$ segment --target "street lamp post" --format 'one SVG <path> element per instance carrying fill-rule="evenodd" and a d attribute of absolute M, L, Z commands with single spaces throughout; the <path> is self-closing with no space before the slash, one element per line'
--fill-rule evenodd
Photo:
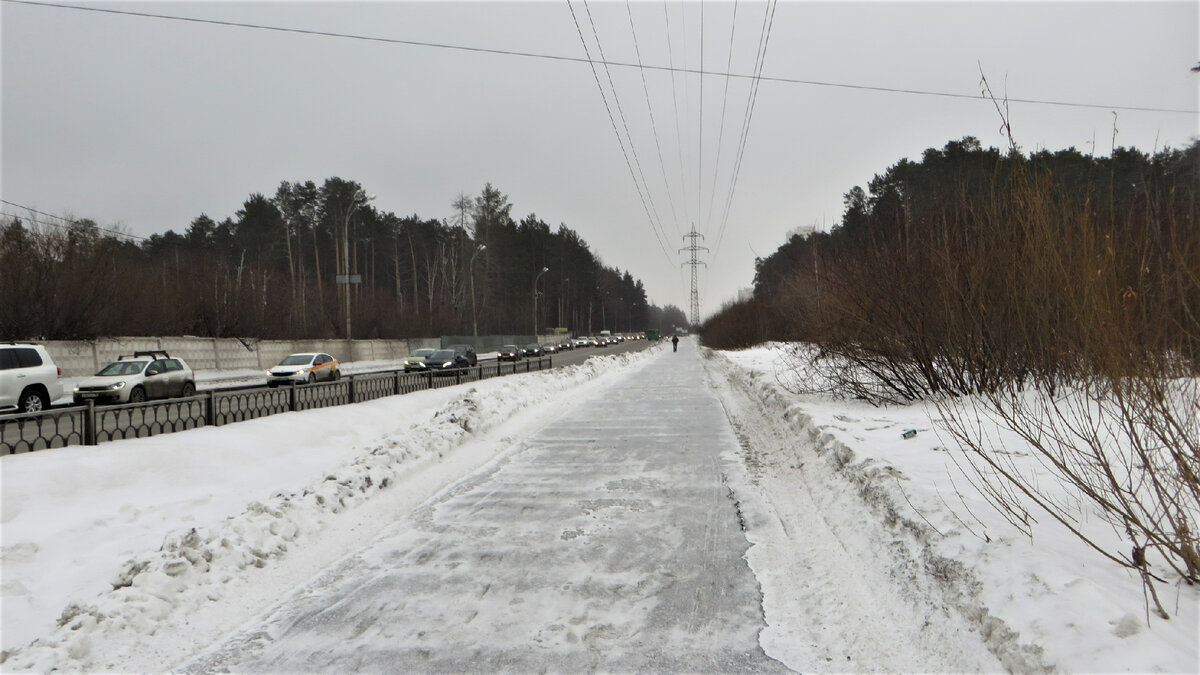
<path fill-rule="evenodd" d="M 352 339 L 351 303 L 350 285 L 355 282 L 350 272 L 350 257 L 348 232 L 352 216 L 360 207 L 373 200 L 374 196 L 367 195 L 360 188 L 354 192 L 343 218 L 342 227 L 342 270 L 344 274 L 343 304 L 345 309 L 345 338 L 348 342 Z"/>
<path fill-rule="evenodd" d="M 535 341 L 538 335 L 537 328 L 537 304 L 538 296 L 537 285 L 542 275 L 549 271 L 549 267 L 543 267 L 541 271 L 536 275 L 533 285 L 533 334 Z"/>
<path fill-rule="evenodd" d="M 569 278 L 564 278 L 560 283 L 560 292 L 558 300 L 558 327 L 563 327 L 564 325 L 562 320 L 564 300 L 563 286 L 569 284 L 570 280 Z M 569 306 L 568 311 L 569 313 Z"/>
<path fill-rule="evenodd" d="M 486 249 L 486 244 L 480 244 L 470 259 L 469 268 L 471 291 L 471 300 L 473 331 L 473 335 L 476 339 L 478 336 L 476 309 L 476 303 L 473 265 L 475 259 L 478 254 Z"/>

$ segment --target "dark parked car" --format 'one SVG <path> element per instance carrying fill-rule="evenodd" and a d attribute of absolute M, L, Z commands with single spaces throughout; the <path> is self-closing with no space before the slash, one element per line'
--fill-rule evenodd
<path fill-rule="evenodd" d="M 448 375 L 465 370 L 471 366 L 466 357 L 452 349 L 445 349 L 436 351 L 425 359 L 426 370 L 439 375 Z"/>
<path fill-rule="evenodd" d="M 466 344 L 455 344 L 448 348 L 463 356 L 468 362 L 470 366 L 475 366 L 477 363 L 477 356 L 473 346 Z"/>
<path fill-rule="evenodd" d="M 523 350 L 525 356 L 530 357 L 539 357 L 543 355 L 543 350 L 540 344 L 532 343 L 525 346 Z"/>
<path fill-rule="evenodd" d="M 502 360 L 516 361 L 520 359 L 521 355 L 521 350 L 515 345 L 502 345 L 498 351 L 498 359 L 504 361 Z"/>

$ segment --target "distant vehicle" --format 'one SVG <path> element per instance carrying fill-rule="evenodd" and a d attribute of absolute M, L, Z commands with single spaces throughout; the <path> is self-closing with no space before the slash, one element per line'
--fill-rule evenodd
<path fill-rule="evenodd" d="M 523 348 L 524 355 L 528 357 L 539 357 L 543 355 L 543 350 L 540 344 L 536 343 L 530 343 Z"/>
<path fill-rule="evenodd" d="M 552 354 L 557 352 L 558 348 L 557 344 L 551 343 L 542 345 L 542 349 L 545 354 Z"/>
<path fill-rule="evenodd" d="M 608 337 L 602 335 L 593 339 L 595 346 L 600 347 L 605 347 L 609 346 L 610 342 Z"/>
<path fill-rule="evenodd" d="M 650 340 L 656 341 L 660 339 L 660 334 L 658 330 L 654 329 L 648 329 L 645 333 L 645 339 Z"/>
<path fill-rule="evenodd" d="M 574 348 L 582 348 L 592 346 L 589 338 L 585 336 L 575 338 L 574 343 Z"/>
<path fill-rule="evenodd" d="M 339 362 L 327 353 L 297 353 L 284 358 L 280 363 L 267 371 L 267 385 L 273 387 L 283 384 L 296 383 L 313 383 L 320 380 L 335 381 L 340 378 Z"/>
<path fill-rule="evenodd" d="M 414 350 L 412 354 L 405 358 L 403 366 L 404 372 L 425 371 L 425 359 L 433 354 L 436 350 L 432 348 L 423 348 Z"/>
<path fill-rule="evenodd" d="M 426 359 L 425 363 L 428 370 L 436 375 L 448 375 L 468 369 L 471 365 L 468 359 L 462 354 L 453 349 L 445 349 L 436 351 Z"/>
<path fill-rule="evenodd" d="M 560 351 L 565 350 L 573 350 L 575 347 L 574 341 L 568 338 L 563 338 L 559 343 L 558 347 Z"/>
<path fill-rule="evenodd" d="M 477 365 L 477 356 L 474 348 L 472 345 L 464 344 L 456 344 L 448 347 L 466 358 L 470 366 L 474 366 Z"/>
<path fill-rule="evenodd" d="M 516 361 L 520 359 L 522 351 L 515 345 L 502 345 L 498 351 L 498 359 L 501 360 Z"/>
<path fill-rule="evenodd" d="M 73 402 L 78 405 L 83 404 L 90 400 L 100 403 L 140 403 L 151 399 L 194 396 L 196 390 L 194 372 L 182 359 L 170 356 L 166 351 L 148 351 L 120 357 L 100 370 L 92 377 L 82 380 L 73 390 Z"/>
<path fill-rule="evenodd" d="M 63 394 L 63 387 L 60 381 L 61 368 L 57 367 L 44 346 L 30 343 L 7 343 L 0 346 L 0 412 L 14 412 L 33 413 L 48 410 L 53 402 Z"/>

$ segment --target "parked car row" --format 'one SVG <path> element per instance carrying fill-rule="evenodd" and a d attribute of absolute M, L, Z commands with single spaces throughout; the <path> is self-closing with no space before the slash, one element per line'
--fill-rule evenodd
<path fill-rule="evenodd" d="M 95 374 L 78 382 L 70 394 L 74 405 L 84 405 L 90 401 L 99 404 L 141 403 L 149 400 L 193 396 L 196 392 L 195 371 L 181 358 L 171 356 L 167 351 L 149 350 L 125 355 L 99 369 Z M 44 346 L 33 343 L 0 343 L 0 413 L 34 413 L 48 410 L 53 402 L 64 395 L 61 368 L 56 365 Z M 266 372 L 267 385 L 272 387 L 290 383 L 312 383 L 320 380 L 335 381 L 340 378 L 339 362 L 327 353 L 304 353 L 290 355 Z"/>
<path fill-rule="evenodd" d="M 137 403 L 153 399 L 194 396 L 196 392 L 195 372 L 184 360 L 159 349 L 123 355 L 97 371 L 95 375 L 80 381 L 71 393 L 73 402 L 78 405 L 92 401 L 96 403 Z M 0 414 L 16 412 L 33 413 L 48 410 L 53 402 L 64 395 L 64 388 L 60 380 L 62 373 L 44 346 L 33 343 L 0 343 Z M 267 385 L 273 387 L 288 384 L 309 384 L 321 381 L 337 381 L 341 376 L 340 363 L 331 354 L 314 352 L 290 354 L 266 372 Z M 478 358 L 472 345 L 457 344 L 445 349 L 417 349 L 403 361 L 404 372 L 433 372 L 446 373 L 477 365 Z M 533 358 L 582 347 L 601 347 L 644 336 L 602 335 L 598 337 L 563 338 L 556 342 L 501 346 L 497 350 L 500 360 L 516 361 L 522 358 Z"/>

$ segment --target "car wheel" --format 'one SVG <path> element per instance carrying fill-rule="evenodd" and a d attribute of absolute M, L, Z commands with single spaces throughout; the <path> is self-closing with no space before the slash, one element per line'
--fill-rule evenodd
<path fill-rule="evenodd" d="M 139 386 L 130 391 L 129 400 L 130 403 L 141 403 L 146 401 L 147 397 L 144 389 Z"/>
<path fill-rule="evenodd" d="M 22 412 L 29 413 L 41 412 L 49 408 L 48 396 L 35 389 L 26 389 L 21 395 L 19 402 L 19 408 Z"/>
<path fill-rule="evenodd" d="M 316 377 L 314 373 L 309 373 L 307 380 L 307 384 L 312 384 L 316 382 Z"/>
<path fill-rule="evenodd" d="M 332 372 L 332 378 L 330 378 L 334 381 L 338 381 L 340 378 L 340 371 L 336 369 L 335 368 Z"/>
<path fill-rule="evenodd" d="M 188 382 L 184 384 L 181 394 L 182 397 L 190 397 L 195 395 L 196 391 L 195 384 Z"/>

